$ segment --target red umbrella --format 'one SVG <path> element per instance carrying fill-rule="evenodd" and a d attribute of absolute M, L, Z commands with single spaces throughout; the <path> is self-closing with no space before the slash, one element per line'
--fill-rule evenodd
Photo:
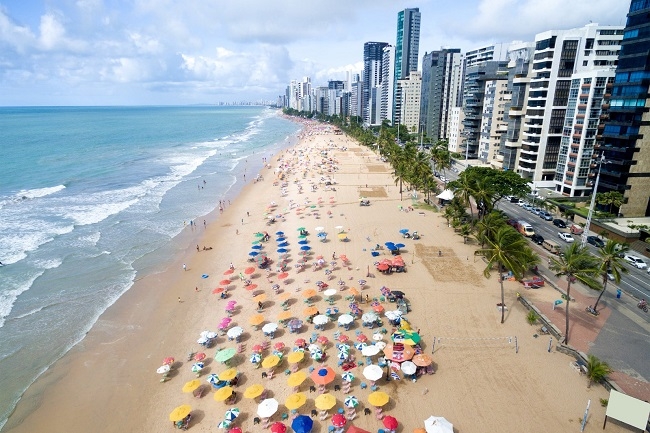
<path fill-rule="evenodd" d="M 223 292 L 224 292 L 225 289 L 223 288 L 216 288 L 211 292 L 214 294 L 219 294 Z"/>
<path fill-rule="evenodd" d="M 286 432 L 287 428 L 284 423 L 279 422 L 275 422 L 275 423 L 271 425 L 270 430 L 273 433 L 284 433 Z"/>
<path fill-rule="evenodd" d="M 194 359 L 197 361 L 201 361 L 205 359 L 206 358 L 206 354 L 202 352 L 201 352 L 194 354 Z"/>
<path fill-rule="evenodd" d="M 348 428 L 347 433 L 372 433 L 368 431 L 352 425 Z"/>
<path fill-rule="evenodd" d="M 306 340 L 302 338 L 300 338 L 296 340 L 294 344 L 297 346 L 301 347 L 306 345 Z"/>
<path fill-rule="evenodd" d="M 388 270 L 389 266 L 389 265 L 382 263 L 377 266 L 377 270 L 383 271 Z"/>
<path fill-rule="evenodd" d="M 289 274 L 285 272 L 282 273 L 281 273 L 276 277 L 281 280 L 282 279 L 288 278 Z"/>
<path fill-rule="evenodd" d="M 256 353 L 261 353 L 263 350 L 263 346 L 258 344 L 257 344 L 253 346 L 252 351 Z"/>
<path fill-rule="evenodd" d="M 227 270 L 222 274 L 225 275 L 231 275 L 234 271 L 233 269 L 229 269 Z"/>
<path fill-rule="evenodd" d="M 235 427 L 231 428 L 228 432 L 229 433 L 242 433 L 242 429 L 239 427 Z"/>
<path fill-rule="evenodd" d="M 274 349 L 277 350 L 281 350 L 285 348 L 285 344 L 281 342 L 277 342 L 276 344 L 275 342 Z"/>
<path fill-rule="evenodd" d="M 246 285 L 246 290 L 251 291 L 257 288 L 259 286 L 255 284 L 251 284 L 247 286 Z"/>
<path fill-rule="evenodd" d="M 339 336 L 338 341 L 343 343 L 349 340 L 349 337 L 345 335 L 344 336 L 343 334 Z"/>
<path fill-rule="evenodd" d="M 360 342 L 365 342 L 369 339 L 363 334 L 359 334 L 357 337 L 357 341 Z"/>
<path fill-rule="evenodd" d="M 337 414 L 333 415 L 331 420 L 333 426 L 339 428 L 344 426 L 347 422 L 346 418 L 342 414 L 336 413 Z"/>
<path fill-rule="evenodd" d="M 244 272 L 247 275 L 249 275 L 255 272 L 255 268 L 253 267 L 249 267 L 245 269 Z"/>
<path fill-rule="evenodd" d="M 163 365 L 172 365 L 175 361 L 176 360 L 172 357 L 165 357 L 163 361 Z"/>
<path fill-rule="evenodd" d="M 383 422 L 384 426 L 390 430 L 394 430 L 397 429 L 398 425 L 398 421 L 392 416 L 387 416 L 383 418 Z"/>
<path fill-rule="evenodd" d="M 322 335 L 317 338 L 317 342 L 320 344 L 327 344 L 329 341 L 327 337 L 323 335 Z"/>
<path fill-rule="evenodd" d="M 224 279 L 219 282 L 220 285 L 228 285 L 232 282 L 228 279 Z"/>

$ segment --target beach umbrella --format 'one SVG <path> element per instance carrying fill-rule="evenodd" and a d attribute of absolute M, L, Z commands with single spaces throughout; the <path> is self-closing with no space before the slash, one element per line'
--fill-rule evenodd
<path fill-rule="evenodd" d="M 277 412 L 279 404 L 277 400 L 273 398 L 269 398 L 262 401 L 258 406 L 257 413 L 259 417 L 265 418 L 270 418 L 273 414 Z"/>
<path fill-rule="evenodd" d="M 316 226 L 315 231 L 319 232 L 322 232 L 324 229 L 324 227 L 320 226 L 318 227 L 317 228 Z"/>
<path fill-rule="evenodd" d="M 322 394 L 318 396 L 315 400 L 315 407 L 320 410 L 329 410 L 336 405 L 336 398 L 332 394 L 326 393 L 327 394 Z"/>
<path fill-rule="evenodd" d="M 283 243 L 279 243 L 278 246 L 284 248 L 289 246 L 290 245 L 286 242 L 281 242 Z"/>
<path fill-rule="evenodd" d="M 254 245 L 250 248 L 252 249 L 255 250 L 260 250 L 264 247 L 263 246 L 258 244 L 259 245 Z"/>
<path fill-rule="evenodd" d="M 228 421 L 232 421 L 238 417 L 240 413 L 240 409 L 235 407 L 230 409 L 226 411 L 224 416 L 224 420 Z"/>
<path fill-rule="evenodd" d="M 281 236 L 284 235 L 284 232 L 280 231 L 278 231 L 275 233 L 277 236 Z"/>
<path fill-rule="evenodd" d="M 391 310 L 385 312 L 385 315 L 389 320 L 394 321 L 400 319 L 402 314 L 401 311 L 397 310 Z"/>
<path fill-rule="evenodd" d="M 334 371 L 330 366 L 326 366 L 314 370 L 310 376 L 313 381 L 318 385 L 325 385 L 333 381 L 336 375 Z"/>
<path fill-rule="evenodd" d="M 202 352 L 199 352 L 194 355 L 194 360 L 198 361 L 202 361 L 206 358 L 206 354 Z"/>
<path fill-rule="evenodd" d="M 382 421 L 384 426 L 390 430 L 396 430 L 398 426 L 398 423 L 396 419 L 392 416 L 385 416 Z"/>
<path fill-rule="evenodd" d="M 329 339 L 324 335 L 320 335 L 322 336 L 318 336 L 317 340 L 316 340 L 318 344 L 325 345 L 329 343 Z"/>
<path fill-rule="evenodd" d="M 254 296 L 252 300 L 255 302 L 261 302 L 265 301 L 267 297 L 266 294 L 263 293 L 256 296 Z"/>
<path fill-rule="evenodd" d="M 242 335 L 243 333 L 243 328 L 238 326 L 230 329 L 227 333 L 228 338 L 234 339 Z"/>
<path fill-rule="evenodd" d="M 342 334 L 338 337 L 338 341 L 340 342 L 344 342 L 349 341 L 349 337 L 346 335 Z"/>
<path fill-rule="evenodd" d="M 366 366 L 363 371 L 363 376 L 367 379 L 372 381 L 376 381 L 382 378 L 383 376 L 383 369 L 377 365 L 372 364 L 367 366 Z"/>
<path fill-rule="evenodd" d="M 225 289 L 223 288 L 215 288 L 212 292 L 212 294 L 220 294 L 220 293 L 224 292 Z"/>
<path fill-rule="evenodd" d="M 290 410 L 295 410 L 301 407 L 306 403 L 307 399 L 306 395 L 302 393 L 296 393 L 288 396 L 285 402 L 285 406 Z"/>
<path fill-rule="evenodd" d="M 324 238 L 328 235 L 324 232 L 319 232 L 317 235 L 317 237 L 322 238 Z"/>
<path fill-rule="evenodd" d="M 162 365 L 167 365 L 171 366 L 173 363 L 174 365 L 175 359 L 172 357 L 167 357 L 163 359 Z"/>
<path fill-rule="evenodd" d="M 287 249 L 283 248 L 279 248 L 278 250 L 277 248 L 277 253 L 284 254 L 282 253 L 287 253 L 288 251 Z"/>
<path fill-rule="evenodd" d="M 215 384 L 219 382 L 219 380 L 218 375 L 213 373 L 214 374 L 210 374 L 206 377 L 206 381 L 209 383 L 214 385 Z"/>
<path fill-rule="evenodd" d="M 371 253 L 372 257 L 376 257 L 380 255 L 380 253 L 376 251 L 372 251 Z"/>
<path fill-rule="evenodd" d="M 300 231 L 304 231 L 305 229 L 305 227 L 300 227 L 296 229 L 296 230 L 300 232 Z"/>
<path fill-rule="evenodd" d="M 227 432 L 230 433 L 243 433 L 242 429 L 239 427 L 233 427 Z"/>
<path fill-rule="evenodd" d="M 229 381 L 235 378 L 238 374 L 238 372 L 236 368 L 230 368 L 218 374 L 219 379 L 225 381 Z"/>
<path fill-rule="evenodd" d="M 274 423 L 270 426 L 270 429 L 271 433 L 286 433 L 287 428 L 286 425 L 279 421 Z"/>
<path fill-rule="evenodd" d="M 225 429 L 230 427 L 232 421 L 224 420 L 220 422 L 217 427 L 220 429 Z"/>
<path fill-rule="evenodd" d="M 417 367 L 413 362 L 409 361 L 404 361 L 406 362 L 401 363 L 401 369 L 405 374 L 410 375 L 415 374 Z"/>
<path fill-rule="evenodd" d="M 264 316 L 260 314 L 257 314 L 249 318 L 249 322 L 250 324 L 255 326 L 259 325 L 265 320 Z"/>
<path fill-rule="evenodd" d="M 405 228 L 401 229 L 399 231 L 400 234 L 405 234 L 409 232 L 409 229 Z"/>
<path fill-rule="evenodd" d="M 287 380 L 287 384 L 292 387 L 298 386 L 303 383 L 306 378 L 307 378 L 307 374 L 303 371 L 299 371 L 294 373 L 291 373 Z"/>
<path fill-rule="evenodd" d="M 247 291 L 251 291 L 257 288 L 259 286 L 256 284 L 248 284 L 250 285 L 246 285 L 245 287 Z"/>
<path fill-rule="evenodd" d="M 186 416 L 190 414 L 191 410 L 191 406 L 187 405 L 182 405 L 177 407 L 171 412 L 169 416 L 169 420 L 173 422 L 177 422 L 183 420 Z"/>
<path fill-rule="evenodd" d="M 388 403 L 390 399 L 389 395 L 384 392 L 380 391 L 375 391 L 368 396 L 368 401 L 372 406 L 379 407 L 383 406 Z"/>
<path fill-rule="evenodd" d="M 425 367 L 430 365 L 434 362 L 430 355 L 426 354 L 417 354 L 412 358 L 412 362 L 417 366 Z"/>
<path fill-rule="evenodd" d="M 298 319 L 292 319 L 288 324 L 289 328 L 295 329 L 299 329 L 303 325 L 303 321 L 302 321 Z"/>
<path fill-rule="evenodd" d="M 274 345 L 274 349 L 278 351 L 279 351 L 283 350 L 286 346 L 285 347 L 285 343 L 281 342 L 276 342 Z"/>
<path fill-rule="evenodd" d="M 378 313 L 382 313 L 384 311 L 384 307 L 380 304 L 379 304 L 372 307 L 374 312 Z"/>
<path fill-rule="evenodd" d="M 259 253 L 260 252 L 254 251 L 250 251 L 248 255 L 252 257 L 256 257 Z"/>
<path fill-rule="evenodd" d="M 262 394 L 264 390 L 264 386 L 263 386 L 259 384 L 255 384 L 250 386 L 245 390 L 243 394 L 245 398 L 252 399 L 258 397 Z"/>
<path fill-rule="evenodd" d="M 279 356 L 275 355 L 271 355 L 267 357 L 262 361 L 262 367 L 265 368 L 272 368 L 276 366 L 280 363 L 281 360 Z"/>
<path fill-rule="evenodd" d="M 308 289 L 302 292 L 302 296 L 307 299 L 317 295 L 319 293 L 314 289 Z"/>
<path fill-rule="evenodd" d="M 319 310 L 318 309 L 317 307 L 313 306 L 309 307 L 307 307 L 304 311 L 303 309 L 303 314 L 306 316 L 311 316 L 317 314 Z"/>
<path fill-rule="evenodd" d="M 253 235 L 257 238 L 261 238 L 264 237 L 264 234 L 260 232 L 258 232 Z"/>
<path fill-rule="evenodd" d="M 279 243 L 283 242 L 287 239 L 286 238 L 282 236 L 278 236 L 280 237 L 276 238 L 276 242 Z"/>
<path fill-rule="evenodd" d="M 236 352 L 235 348 L 227 348 L 221 350 L 215 354 L 215 358 L 214 359 L 218 362 L 224 363 L 231 359 L 236 353 Z"/>
<path fill-rule="evenodd" d="M 311 250 L 311 247 L 307 245 L 302 245 L 300 248 L 301 251 L 307 251 Z"/>
<path fill-rule="evenodd" d="M 395 244 L 395 247 L 398 249 L 406 247 L 404 246 L 406 245 L 402 243 L 399 243 Z"/>
<path fill-rule="evenodd" d="M 381 349 L 379 350 L 383 350 L 386 346 L 386 343 L 382 341 L 378 341 L 373 344 Z"/>
<path fill-rule="evenodd" d="M 191 371 L 195 373 L 199 373 L 204 367 L 204 363 L 202 362 L 196 362 L 198 363 L 194 363 L 191 367 Z"/>
<path fill-rule="evenodd" d="M 345 351 L 339 351 L 337 355 L 337 359 L 341 360 L 345 360 L 348 359 L 349 355 L 349 352 Z"/>
<path fill-rule="evenodd" d="M 290 275 L 286 272 L 283 272 L 279 274 L 278 273 L 277 278 L 280 280 L 287 278 Z"/>
<path fill-rule="evenodd" d="M 347 422 L 347 421 L 344 415 L 338 413 L 334 415 L 333 414 L 331 421 L 333 426 L 337 428 L 340 428 L 344 426 Z"/>
<path fill-rule="evenodd" d="M 234 269 L 229 269 L 225 271 L 224 271 L 223 275 L 231 275 L 234 271 Z"/>
<path fill-rule="evenodd" d="M 220 285 L 228 285 L 232 282 L 228 279 L 224 279 L 219 282 Z"/>
<path fill-rule="evenodd" d="M 171 369 L 170 365 L 163 365 L 156 370 L 156 373 L 160 374 L 164 374 L 169 373 Z"/>
<path fill-rule="evenodd" d="M 275 332 L 278 328 L 278 324 L 273 322 L 265 324 L 262 328 L 262 331 L 265 333 L 271 333 Z"/>
<path fill-rule="evenodd" d="M 372 323 L 376 322 L 379 318 L 376 313 L 370 312 L 366 313 L 364 313 L 361 318 L 363 323 Z"/>
<path fill-rule="evenodd" d="M 289 319 L 294 316 L 293 315 L 290 311 L 283 311 L 278 314 L 277 318 L 281 321 Z"/>
<path fill-rule="evenodd" d="M 185 383 L 182 389 L 183 392 L 186 393 L 192 392 L 197 389 L 201 385 L 201 381 L 199 379 L 195 379 Z"/>
<path fill-rule="evenodd" d="M 304 352 L 298 351 L 294 352 L 293 352 L 288 355 L 287 359 L 290 364 L 294 364 L 298 363 L 304 359 Z"/>
<path fill-rule="evenodd" d="M 402 350 L 398 351 L 399 355 L 394 355 L 394 345 L 388 345 L 383 349 L 386 359 L 401 362 L 412 359 L 415 353 L 413 349 L 409 346 L 403 346 Z"/>
<path fill-rule="evenodd" d="M 328 289 L 323 292 L 323 293 L 326 297 L 330 297 L 334 296 L 337 292 L 337 290 L 335 289 Z"/>
<path fill-rule="evenodd" d="M 324 325 L 329 322 L 329 317 L 325 315 L 321 314 L 319 314 L 314 317 L 312 321 L 314 324 L 315 325 Z"/>
<path fill-rule="evenodd" d="M 234 389 L 230 386 L 226 386 L 217 390 L 214 394 L 214 400 L 219 401 L 224 401 L 228 399 L 232 394 Z"/>
<path fill-rule="evenodd" d="M 362 348 L 362 355 L 365 356 L 374 356 L 378 354 L 380 350 L 376 345 L 368 345 Z"/>
<path fill-rule="evenodd" d="M 346 433 L 372 433 L 364 429 L 362 429 L 353 425 L 349 427 Z"/>
<path fill-rule="evenodd" d="M 354 317 L 352 315 L 348 314 L 342 314 L 338 319 L 338 323 L 342 325 L 348 325 L 352 323 L 354 321 Z"/>
<path fill-rule="evenodd" d="M 354 396 L 349 396 L 345 398 L 344 405 L 349 408 L 354 408 L 358 406 L 359 404 L 359 400 Z"/>
<path fill-rule="evenodd" d="M 348 372 L 344 372 L 342 375 L 342 380 L 348 382 L 352 382 L 355 378 L 355 377 L 352 373 Z"/>
<path fill-rule="evenodd" d="M 366 347 L 368 346 L 367 343 L 363 342 L 359 342 L 354 345 L 355 349 L 361 351 Z"/>
<path fill-rule="evenodd" d="M 308 350 L 311 352 L 321 352 L 321 348 L 317 345 L 312 343 L 312 344 L 309 345 Z"/>
<path fill-rule="evenodd" d="M 264 347 L 260 344 L 256 344 L 252 347 L 252 351 L 255 353 L 261 353 L 264 349 Z"/>
<path fill-rule="evenodd" d="M 297 244 L 302 245 L 306 245 L 310 242 L 306 240 L 302 240 L 297 242 L 299 243 Z"/>
<path fill-rule="evenodd" d="M 451 423 L 443 417 L 432 416 L 424 421 L 425 428 L 427 433 L 453 433 L 453 424 Z"/>
<path fill-rule="evenodd" d="M 313 424 L 313 420 L 309 417 L 304 415 L 300 415 L 294 419 L 291 426 L 295 433 L 308 433 L 312 430 Z"/>

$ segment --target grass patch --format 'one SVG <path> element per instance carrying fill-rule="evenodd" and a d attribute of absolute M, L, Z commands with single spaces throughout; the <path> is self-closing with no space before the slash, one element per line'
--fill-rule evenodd
<path fill-rule="evenodd" d="M 430 205 L 422 202 L 417 202 L 412 205 L 413 209 L 426 210 L 433 212 L 438 212 L 438 208 L 435 206 Z"/>

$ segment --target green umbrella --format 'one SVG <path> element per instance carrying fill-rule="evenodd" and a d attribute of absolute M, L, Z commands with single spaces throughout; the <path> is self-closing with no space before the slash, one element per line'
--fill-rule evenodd
<path fill-rule="evenodd" d="M 214 359 L 218 362 L 224 363 L 231 359 L 236 353 L 236 352 L 235 348 L 226 348 L 228 349 L 219 350 L 221 351 L 217 352 Z"/>
<path fill-rule="evenodd" d="M 305 230 L 305 227 L 300 227 L 296 230 L 298 231 L 302 231 Z"/>
<path fill-rule="evenodd" d="M 297 237 L 300 239 L 305 239 L 306 237 L 306 235 L 301 235 Z"/>
<path fill-rule="evenodd" d="M 264 234 L 260 232 L 256 232 L 258 233 L 255 233 L 255 237 L 260 238 L 264 237 Z"/>
<path fill-rule="evenodd" d="M 223 420 L 220 424 L 219 422 L 218 428 L 221 429 L 229 428 L 231 424 L 231 421 L 225 420 Z"/>
<path fill-rule="evenodd" d="M 310 206 L 310 208 L 314 209 L 318 206 L 315 205 L 311 205 L 313 206 Z"/>

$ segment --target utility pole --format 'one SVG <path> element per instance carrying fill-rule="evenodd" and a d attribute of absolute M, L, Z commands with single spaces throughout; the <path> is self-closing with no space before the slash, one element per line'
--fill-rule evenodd
<path fill-rule="evenodd" d="M 598 191 L 598 187 L 601 165 L 607 163 L 604 158 L 604 151 L 596 164 L 598 165 L 597 174 L 592 195 L 588 214 L 585 226 L 582 234 L 581 241 L 581 246 L 584 247 L 587 245 L 587 239 L 594 209 L 596 196 Z"/>

